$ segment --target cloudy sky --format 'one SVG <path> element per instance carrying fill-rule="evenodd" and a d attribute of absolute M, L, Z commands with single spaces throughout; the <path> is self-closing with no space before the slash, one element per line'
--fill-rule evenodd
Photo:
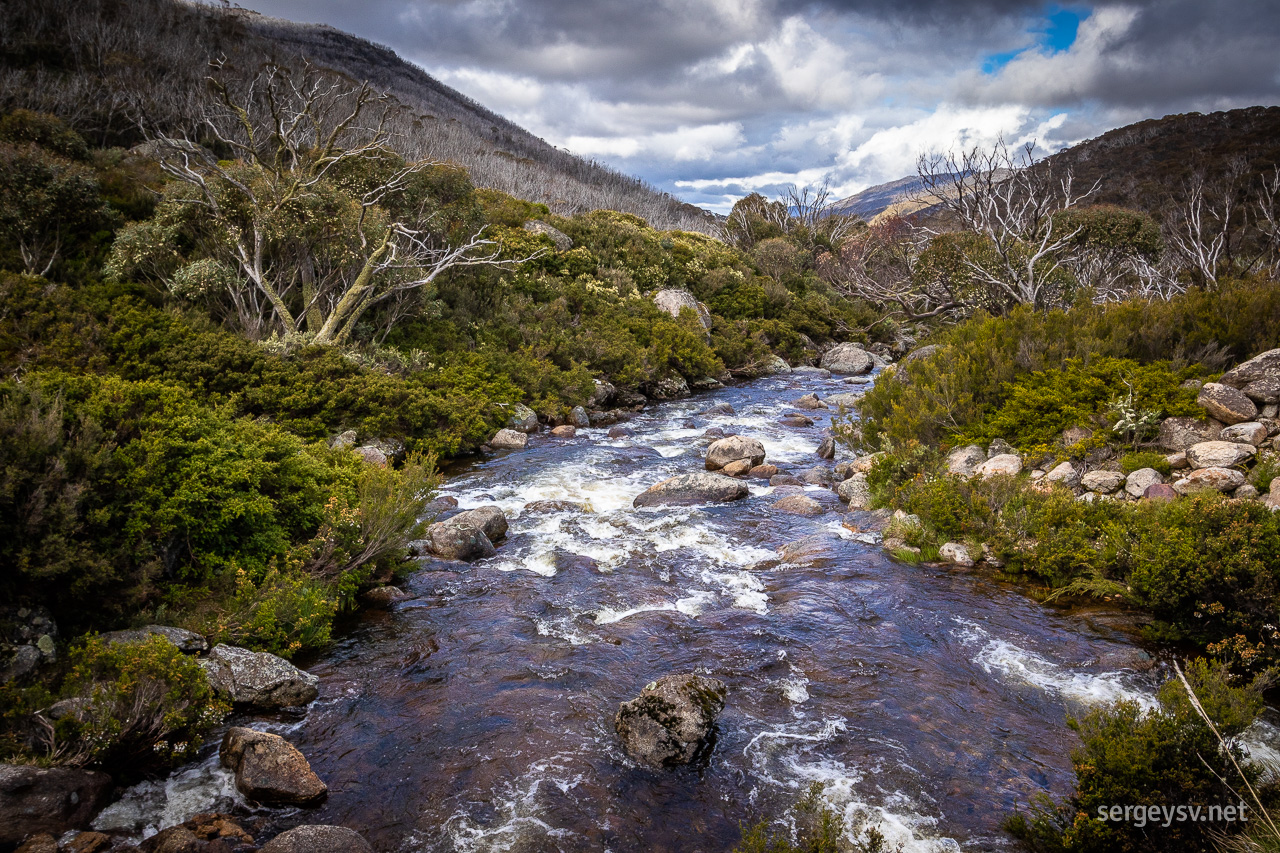
<path fill-rule="evenodd" d="M 1048 152 L 1134 121 L 1168 114 L 1280 103 L 1280 3 L 1275 0 L 1137 0 L 1063 4 L 1009 0 L 239 0 L 246 8 L 298 21 L 326 23 L 388 46 L 445 82 L 558 146 L 612 165 L 704 207 L 725 212 L 735 199 L 755 189 L 773 197 L 787 185 L 829 183 L 840 196 L 911 174 L 920 151 L 989 144 L 1000 135 L 1010 141 L 1034 140 Z"/>

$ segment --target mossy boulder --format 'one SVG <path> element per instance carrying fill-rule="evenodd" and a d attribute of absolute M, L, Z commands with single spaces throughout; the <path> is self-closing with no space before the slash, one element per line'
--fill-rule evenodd
<path fill-rule="evenodd" d="M 656 768 L 670 767 L 689 763 L 710 748 L 716 719 L 723 709 L 727 688 L 722 681 L 694 674 L 684 673 L 669 675 L 648 684 L 638 697 L 622 704 L 615 717 L 615 726 L 627 754 L 639 763 Z"/>

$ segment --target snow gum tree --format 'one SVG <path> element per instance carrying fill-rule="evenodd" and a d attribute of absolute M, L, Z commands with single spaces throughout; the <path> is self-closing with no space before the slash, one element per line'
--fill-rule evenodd
<path fill-rule="evenodd" d="M 397 317 L 407 296 L 430 296 L 433 284 L 447 269 L 500 263 L 497 243 L 485 238 L 483 219 L 464 169 L 435 161 L 406 161 L 390 147 L 388 124 L 399 108 L 388 96 L 307 67 L 300 71 L 270 65 L 238 89 L 218 76 L 210 79 L 217 104 L 205 114 L 200 140 L 156 134 L 152 144 L 171 182 L 153 218 L 125 229 L 115 243 L 109 268 L 115 276 L 158 279 L 178 297 L 204 301 L 255 340 L 274 334 L 324 345 L 345 345 L 359 322 L 376 306 L 393 303 Z"/>

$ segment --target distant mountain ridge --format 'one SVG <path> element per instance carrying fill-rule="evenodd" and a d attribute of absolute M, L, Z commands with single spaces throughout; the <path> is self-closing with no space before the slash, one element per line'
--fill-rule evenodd
<path fill-rule="evenodd" d="M 1098 191 L 1090 199 L 1090 203 L 1124 206 L 1154 213 L 1160 210 L 1168 196 L 1178 194 L 1181 184 L 1199 170 L 1213 175 L 1238 159 L 1246 174 L 1255 175 L 1272 170 L 1280 161 L 1280 106 L 1259 106 L 1219 112 L 1178 114 L 1143 121 L 1115 129 L 1062 150 L 1044 159 L 1058 169 L 1071 168 L 1077 188 L 1086 188 L 1100 180 Z M 912 198 L 921 188 L 919 177 L 912 175 L 872 187 L 834 203 L 833 212 L 856 215 L 869 222 L 889 214 L 907 215 L 930 206 Z"/>

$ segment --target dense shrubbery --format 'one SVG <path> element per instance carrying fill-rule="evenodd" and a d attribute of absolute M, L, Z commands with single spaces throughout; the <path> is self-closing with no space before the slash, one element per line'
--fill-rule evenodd
<path fill-rule="evenodd" d="M 1043 392 L 1061 393 L 1060 406 L 1098 410 L 1096 378 L 1107 378 L 1116 397 L 1128 394 L 1124 381 L 1139 376 L 1153 395 L 1177 377 L 1208 374 L 1273 346 L 1280 337 L 1280 290 L 1265 281 L 1223 282 L 1214 294 L 1196 290 L 1166 302 L 1135 301 L 1098 306 L 1082 304 L 1067 311 L 1038 312 L 1021 307 L 1000 318 L 979 315 L 958 325 L 940 330 L 931 341 L 940 349 L 930 356 L 897 367 L 899 382 L 878 382 L 861 404 L 864 443 L 876 449 L 886 440 L 898 447 L 914 441 L 931 445 L 949 444 L 964 434 L 987 435 L 987 421 L 1011 398 L 1011 387 L 1022 387 L 1023 412 L 1009 411 L 1005 428 L 1017 429 L 1016 417 L 1030 415 L 1037 427 L 1022 439 L 1024 445 L 1040 443 L 1056 425 L 1072 426 Z M 1100 359 L 1129 359 L 1143 367 L 1108 362 L 1095 366 Z M 1186 396 L 1171 391 L 1165 399 L 1184 404 Z M 1067 363 L 1076 363 L 1075 376 L 1058 372 Z M 1167 370 L 1151 363 L 1168 362 Z M 1069 395 L 1084 393 L 1083 402 Z M 1014 434 L 1003 437 L 1018 444 Z M 1026 378 L 1039 371 L 1041 379 Z"/>
<path fill-rule="evenodd" d="M 1243 751 L 1232 740 L 1251 724 L 1263 707 L 1262 691 L 1271 681 L 1265 676 L 1243 683 L 1230 675 L 1225 667 L 1196 660 L 1187 667 L 1188 681 L 1219 734 L 1228 741 L 1224 746 L 1194 708 L 1181 681 L 1172 679 L 1159 691 L 1159 708 L 1147 712 L 1131 700 L 1097 709 L 1069 722 L 1081 737 L 1082 747 L 1073 754 L 1078 789 L 1060 805 L 1046 799 L 1033 803 L 1031 811 L 1013 816 L 1006 826 L 1032 849 L 1049 853 L 1162 853 L 1169 850 L 1206 850 L 1219 835 L 1241 829 L 1241 824 L 1201 821 L 1158 819 L 1100 820 L 1100 808 L 1109 814 L 1112 806 L 1168 809 L 1189 806 L 1207 810 L 1212 805 L 1237 807 L 1247 785 L 1257 784 L 1262 768 L 1244 761 Z"/>
<path fill-rule="evenodd" d="M 1280 637 L 1274 625 L 1280 592 L 1280 518 L 1260 502 L 1232 501 L 1216 493 L 1203 493 L 1173 502 L 1082 502 L 1064 487 L 1045 488 L 1017 478 L 967 479 L 923 472 L 900 457 L 889 455 L 878 461 L 871 477 L 877 495 L 890 505 L 918 515 L 922 525 L 902 531 L 907 544 L 932 549 L 948 541 L 965 541 L 979 553 L 984 543 L 1004 565 L 1004 571 L 1050 587 L 1054 595 L 1095 595 L 1141 607 L 1156 617 L 1152 638 L 1187 641 L 1246 669 L 1280 662 Z"/>

